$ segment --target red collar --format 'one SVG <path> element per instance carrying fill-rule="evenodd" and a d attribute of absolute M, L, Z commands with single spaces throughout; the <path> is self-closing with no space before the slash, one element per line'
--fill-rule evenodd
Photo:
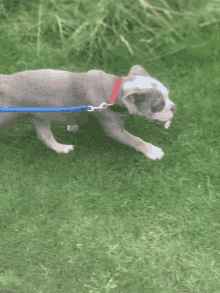
<path fill-rule="evenodd" d="M 113 87 L 110 99 L 110 104 L 114 104 L 115 100 L 120 89 L 121 84 L 122 80 L 122 78 L 118 78 L 115 82 Z"/>

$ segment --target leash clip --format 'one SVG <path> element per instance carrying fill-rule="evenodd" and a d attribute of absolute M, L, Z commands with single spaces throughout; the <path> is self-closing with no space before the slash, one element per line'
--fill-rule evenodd
<path fill-rule="evenodd" d="M 96 109 L 100 110 L 105 109 L 108 107 L 106 106 L 110 106 L 114 104 L 108 104 L 104 102 L 102 104 L 101 103 L 99 107 L 94 107 L 90 105 L 87 106 L 91 108 L 90 110 L 86 110 L 89 111 L 94 111 Z"/>

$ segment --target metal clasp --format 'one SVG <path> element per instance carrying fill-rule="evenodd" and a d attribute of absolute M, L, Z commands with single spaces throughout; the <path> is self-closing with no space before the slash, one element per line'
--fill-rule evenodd
<path fill-rule="evenodd" d="M 108 108 L 106 107 L 109 106 L 114 105 L 112 104 L 108 104 L 104 102 L 102 104 L 101 103 L 99 107 L 94 107 L 90 105 L 87 106 L 91 108 L 90 110 L 86 110 L 89 111 L 93 111 L 97 109 L 99 110 L 104 109 Z"/>

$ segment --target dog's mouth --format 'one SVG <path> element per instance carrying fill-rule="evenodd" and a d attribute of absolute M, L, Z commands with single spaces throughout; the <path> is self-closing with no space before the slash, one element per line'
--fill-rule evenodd
<path fill-rule="evenodd" d="M 171 123 L 171 119 L 170 119 L 166 121 L 163 121 L 152 119 L 147 118 L 149 119 L 144 118 L 147 120 L 151 122 L 151 123 L 155 123 L 159 125 L 163 128 L 168 129 Z"/>
<path fill-rule="evenodd" d="M 155 120 L 157 121 L 153 121 L 158 124 L 163 128 L 168 129 L 171 123 L 171 120 L 163 121 Z"/>
<path fill-rule="evenodd" d="M 171 124 L 171 120 L 167 120 L 165 124 L 164 125 L 165 130 L 166 129 L 169 128 L 170 124 Z"/>

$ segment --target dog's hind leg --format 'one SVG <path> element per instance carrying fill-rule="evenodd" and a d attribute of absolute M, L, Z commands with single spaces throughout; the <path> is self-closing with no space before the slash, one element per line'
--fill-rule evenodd
<path fill-rule="evenodd" d="M 17 118 L 14 114 L 15 113 L 0 113 L 0 132 L 4 132 L 9 130 L 14 127 L 17 123 L 18 119 Z"/>
<path fill-rule="evenodd" d="M 36 130 L 38 138 L 48 147 L 52 149 L 58 153 L 64 153 L 66 154 L 73 150 L 74 146 L 72 145 L 66 145 L 58 143 L 55 139 L 51 131 L 50 126 L 50 122 L 42 121 L 44 122 L 39 121 L 35 119 L 32 119 L 33 124 L 34 123 Z"/>

